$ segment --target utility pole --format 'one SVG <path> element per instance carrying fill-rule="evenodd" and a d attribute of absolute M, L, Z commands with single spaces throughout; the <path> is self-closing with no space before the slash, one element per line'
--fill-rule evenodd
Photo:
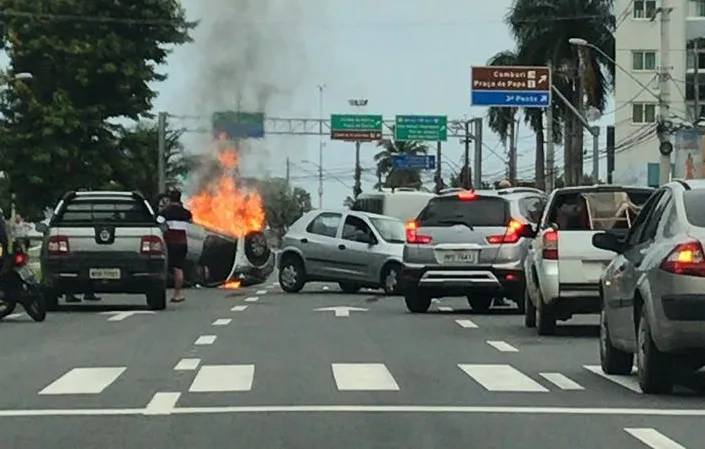
<path fill-rule="evenodd" d="M 509 131 L 509 141 L 508 164 L 508 180 L 514 185 L 516 185 L 517 171 L 517 143 L 516 139 L 517 131 L 517 122 L 516 117 L 518 109 L 516 108 L 511 108 L 510 113 L 511 121 Z"/>
<path fill-rule="evenodd" d="M 596 126 L 592 128 L 593 139 L 592 170 L 592 177 L 593 183 L 597 184 L 599 181 L 599 143 L 600 127 Z"/>
<path fill-rule="evenodd" d="M 354 185 L 354 190 L 353 192 L 355 200 L 362 192 L 361 185 L 361 177 L 360 154 L 361 141 L 355 141 L 355 162 Z"/>
<path fill-rule="evenodd" d="M 670 15 L 673 9 L 670 5 L 670 0 L 661 0 L 661 7 L 656 10 L 660 15 L 660 36 L 661 42 L 660 57 L 659 90 L 659 115 L 657 131 L 659 140 L 660 160 L 659 180 L 661 185 L 668 183 L 670 181 L 671 169 L 671 155 L 673 148 L 670 138 L 670 131 L 666 125 L 670 117 L 670 47 Z"/>
<path fill-rule="evenodd" d="M 462 187 L 465 189 L 470 189 L 472 185 L 470 177 L 470 143 L 471 139 L 470 126 L 472 120 L 465 120 L 465 138 L 464 142 L 465 146 L 464 153 L 464 178 L 462 181 Z"/>
<path fill-rule="evenodd" d="M 318 85 L 319 93 L 319 114 L 321 121 L 319 124 L 319 132 L 320 136 L 319 147 L 318 176 L 318 197 L 319 209 L 323 209 L 323 153 L 324 149 L 323 128 L 323 104 L 325 84 Z"/>
<path fill-rule="evenodd" d="M 438 140 L 436 150 L 436 157 L 435 190 L 438 194 L 442 188 L 443 189 L 444 185 L 442 177 L 441 161 L 442 153 L 442 142 Z"/>
<path fill-rule="evenodd" d="M 168 114 L 165 112 L 160 112 L 158 115 L 158 125 L 157 129 L 158 137 L 158 155 L 157 153 L 158 161 L 157 167 L 158 175 L 158 193 L 164 193 L 166 189 L 166 134 L 167 118 Z"/>
<path fill-rule="evenodd" d="M 474 133 L 474 184 L 476 189 L 482 188 L 482 156 L 483 134 L 483 119 L 479 117 L 474 119 L 475 128 Z"/>
<path fill-rule="evenodd" d="M 546 191 L 550 193 L 555 189 L 555 152 L 553 136 L 553 117 L 552 98 L 551 101 L 545 112 L 546 126 L 546 130 L 544 134 L 546 158 L 546 172 L 545 181 Z M 550 73 L 552 73 L 552 65 L 550 61 L 547 63 Z"/>
<path fill-rule="evenodd" d="M 699 80 L 699 39 L 695 39 L 694 42 L 694 83 L 694 124 L 697 125 L 700 120 L 700 102 L 699 95 L 700 97 Z"/>
<path fill-rule="evenodd" d="M 290 159 L 288 156 L 286 159 L 286 174 L 285 176 L 287 187 L 290 183 Z"/>
<path fill-rule="evenodd" d="M 583 128 L 579 125 L 577 117 L 571 117 L 573 124 L 572 128 L 573 134 L 573 138 L 571 141 L 571 147 L 569 150 L 571 155 L 570 162 L 570 170 L 572 174 L 566 181 L 567 185 L 582 185 L 584 177 L 583 159 L 584 135 Z M 577 102 L 576 108 L 581 117 L 585 108 L 586 81 L 585 77 L 586 71 L 586 49 L 581 46 L 578 50 L 579 54 L 578 71 L 578 83 L 576 97 Z M 570 178 L 571 184 L 567 183 Z"/>

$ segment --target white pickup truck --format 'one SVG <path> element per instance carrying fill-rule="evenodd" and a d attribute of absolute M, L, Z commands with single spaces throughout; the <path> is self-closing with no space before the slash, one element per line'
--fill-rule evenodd
<path fill-rule="evenodd" d="M 554 335 L 557 320 L 566 321 L 576 314 L 600 313 L 599 279 L 602 272 L 614 255 L 607 251 L 592 247 L 592 235 L 610 228 L 617 233 L 626 233 L 641 207 L 653 192 L 651 188 L 608 185 L 594 185 L 563 188 L 554 190 L 549 198 L 524 265 L 526 279 L 525 300 L 525 326 L 536 327 L 539 335 Z"/>

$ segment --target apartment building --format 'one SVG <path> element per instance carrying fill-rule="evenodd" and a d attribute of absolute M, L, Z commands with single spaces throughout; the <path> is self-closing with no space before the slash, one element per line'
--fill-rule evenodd
<path fill-rule="evenodd" d="M 615 84 L 615 139 L 616 143 L 615 178 L 617 182 L 642 184 L 658 182 L 659 153 L 655 127 L 659 112 L 657 96 L 659 92 L 657 73 L 660 67 L 661 28 L 660 17 L 656 13 L 662 2 L 658 0 L 615 0 L 615 11 L 618 26 L 616 32 L 616 63 L 626 70 L 617 70 Z M 694 88 L 696 54 L 692 44 L 694 39 L 705 37 L 705 0 L 669 0 L 668 4 L 672 8 L 670 26 L 670 61 L 672 82 L 670 82 L 671 120 L 677 123 L 692 122 L 696 119 Z M 702 73 L 699 90 L 700 104 L 699 116 L 705 119 L 705 43 L 699 58 L 699 69 Z"/>

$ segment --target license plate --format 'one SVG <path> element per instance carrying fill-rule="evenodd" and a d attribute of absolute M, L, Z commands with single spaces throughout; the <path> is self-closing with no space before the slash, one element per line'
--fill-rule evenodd
<path fill-rule="evenodd" d="M 30 267 L 25 265 L 17 270 L 17 272 L 21 279 L 25 281 L 29 281 L 34 279 L 35 272 Z"/>
<path fill-rule="evenodd" d="M 120 269 L 112 268 L 91 268 L 89 271 L 89 275 L 90 279 L 103 280 L 119 280 L 121 277 L 121 273 Z"/>
<path fill-rule="evenodd" d="M 445 251 L 440 254 L 440 262 L 443 264 L 476 264 L 478 261 L 478 251 Z"/>

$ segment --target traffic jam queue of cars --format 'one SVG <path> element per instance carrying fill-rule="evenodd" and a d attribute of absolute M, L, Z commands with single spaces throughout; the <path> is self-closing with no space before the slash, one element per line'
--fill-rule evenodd
<path fill-rule="evenodd" d="M 676 372 L 699 370 L 705 361 L 705 180 L 672 181 L 658 189 L 609 185 L 580 186 L 556 189 L 548 195 L 537 189 L 520 187 L 494 190 L 449 189 L 438 194 L 403 191 L 361 195 L 350 211 L 314 210 L 302 216 L 286 234 L 278 261 L 280 285 L 285 292 L 297 293 L 309 282 L 338 282 L 343 292 L 353 293 L 363 288 L 378 288 L 390 295 L 401 294 L 410 313 L 427 313 L 434 298 L 466 297 L 471 308 L 484 313 L 498 300 L 515 302 L 527 328 L 535 328 L 538 335 L 554 335 L 557 323 L 579 314 L 600 314 L 599 353 L 604 374 L 629 375 L 636 363 L 639 385 L 644 393 L 663 394 L 672 392 Z"/>

